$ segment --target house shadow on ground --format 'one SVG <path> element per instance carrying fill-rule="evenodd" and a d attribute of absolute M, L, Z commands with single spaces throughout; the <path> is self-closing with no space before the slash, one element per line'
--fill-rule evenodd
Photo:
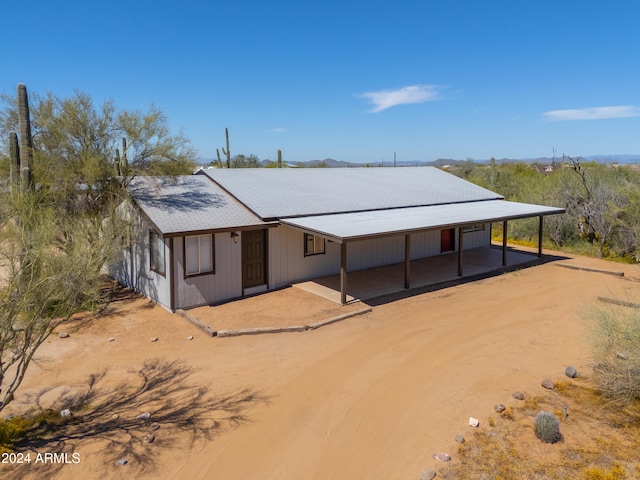
<path fill-rule="evenodd" d="M 569 257 L 558 255 L 544 255 L 540 257 L 532 257 L 532 259 L 519 264 L 496 267 L 487 271 L 483 271 L 479 273 L 432 283 L 407 290 L 400 290 L 395 292 L 366 299 L 366 303 L 372 307 L 381 305 L 423 294 L 436 291 L 455 286 L 479 281 L 485 279 L 499 276 L 503 274 L 526 269 L 558 261 L 569 260 Z"/>

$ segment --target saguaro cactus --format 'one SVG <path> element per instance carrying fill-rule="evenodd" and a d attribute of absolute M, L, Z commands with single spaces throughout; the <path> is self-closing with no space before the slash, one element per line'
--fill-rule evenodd
<path fill-rule="evenodd" d="M 277 166 L 278 168 L 282 168 L 282 153 L 280 149 L 278 149 L 277 154 Z"/>
<path fill-rule="evenodd" d="M 220 154 L 219 149 L 216 149 L 218 164 L 218 168 L 222 168 L 222 162 Z"/>
<path fill-rule="evenodd" d="M 20 177 L 21 189 L 25 190 L 31 186 L 31 166 L 33 158 L 33 145 L 31 131 L 28 97 L 26 86 L 21 83 L 17 85 L 18 106 L 20 137 L 20 143 L 19 147 L 20 155 Z"/>
<path fill-rule="evenodd" d="M 18 138 L 16 132 L 12 131 L 9 134 L 9 143 L 10 165 L 10 186 L 12 191 L 18 187 L 20 183 L 20 154 Z"/>
<path fill-rule="evenodd" d="M 227 158 L 227 168 L 231 168 L 231 158 L 229 144 L 229 139 L 228 128 L 225 128 L 226 142 L 226 152 L 224 148 L 222 148 L 223 155 L 224 154 L 225 154 Z"/>
<path fill-rule="evenodd" d="M 117 147 L 115 150 L 115 166 L 116 176 L 120 177 L 122 174 L 121 164 L 121 160 L 119 150 Z"/>
<path fill-rule="evenodd" d="M 126 137 L 122 137 L 122 156 L 120 160 L 120 166 L 119 166 L 121 173 L 121 175 L 126 176 L 129 174 L 129 168 L 127 156 L 127 142 Z"/>

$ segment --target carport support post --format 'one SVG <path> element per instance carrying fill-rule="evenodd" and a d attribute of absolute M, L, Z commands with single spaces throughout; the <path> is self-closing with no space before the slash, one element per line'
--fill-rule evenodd
<path fill-rule="evenodd" d="M 463 228 L 461 225 L 458 229 L 458 236 L 459 240 L 458 251 L 458 276 L 461 277 L 463 276 L 463 249 L 464 247 L 463 242 Z"/>
<path fill-rule="evenodd" d="M 541 257 L 542 253 L 543 230 L 543 217 L 544 219 L 543 215 L 539 216 L 539 222 L 538 243 L 538 257 Z"/>
<path fill-rule="evenodd" d="M 505 266 L 507 265 L 507 221 L 505 220 L 502 227 L 503 232 L 502 243 L 502 265 Z"/>
<path fill-rule="evenodd" d="M 344 306 L 347 302 L 346 288 L 347 288 L 347 243 L 341 243 L 341 259 L 340 278 L 341 298 L 341 302 Z"/>
<path fill-rule="evenodd" d="M 405 280 L 404 285 L 405 289 L 410 289 L 410 277 L 411 245 L 410 234 L 406 234 L 405 237 Z"/>

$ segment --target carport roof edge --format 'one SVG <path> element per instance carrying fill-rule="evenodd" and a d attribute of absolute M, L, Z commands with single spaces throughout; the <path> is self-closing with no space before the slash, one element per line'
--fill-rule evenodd
<path fill-rule="evenodd" d="M 564 209 L 560 208 L 500 200 L 481 201 L 380 210 L 362 212 L 309 216 L 280 220 L 281 223 L 303 231 L 321 236 L 338 243 L 344 243 L 373 238 L 405 234 L 477 223 L 484 223 L 511 220 L 564 213 Z"/>

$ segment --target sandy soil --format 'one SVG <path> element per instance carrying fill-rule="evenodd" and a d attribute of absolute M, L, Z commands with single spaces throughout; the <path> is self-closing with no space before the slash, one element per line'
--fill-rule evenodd
<path fill-rule="evenodd" d="M 566 365 L 574 365 L 584 376 L 590 376 L 590 354 L 579 313 L 603 296 L 638 300 L 638 267 L 572 256 L 566 263 L 626 272 L 624 277 L 560 268 L 554 262 L 373 307 L 373 312 L 313 331 L 228 338 L 210 338 L 183 319 L 141 299 L 116 303 L 105 316 L 74 328 L 66 340 L 53 335 L 43 347 L 11 409 L 19 411 L 35 404 L 59 410 L 89 388 L 88 376 L 103 373 L 89 389 L 96 395 L 85 398 L 88 409 L 74 412 L 75 417 L 85 416 L 85 422 L 66 436 L 33 447 L 32 455 L 54 451 L 79 454 L 79 462 L 56 465 L 33 462 L 18 469 L 0 466 L 11 478 L 102 479 L 155 478 L 178 479 L 416 479 L 425 467 L 439 468 L 431 454 L 441 451 L 455 453 L 455 433 L 469 434 L 468 419 L 471 415 L 486 423 L 496 403 L 513 404 L 512 392 L 540 393 L 542 378 L 563 380 Z M 278 308 L 285 324 L 298 324 L 313 313 L 305 302 L 285 303 L 286 289 L 277 295 L 262 295 L 260 310 L 249 302 L 226 304 L 225 318 L 245 318 Z M 107 405 L 92 417 L 88 412 L 105 400 Z M 141 440 L 150 432 L 156 437 L 152 444 Z M 135 419 L 142 412 L 151 412 L 149 420 Z M 129 461 L 122 467 L 115 462 L 123 457 Z M 147 382 L 141 387 L 141 370 Z"/>

